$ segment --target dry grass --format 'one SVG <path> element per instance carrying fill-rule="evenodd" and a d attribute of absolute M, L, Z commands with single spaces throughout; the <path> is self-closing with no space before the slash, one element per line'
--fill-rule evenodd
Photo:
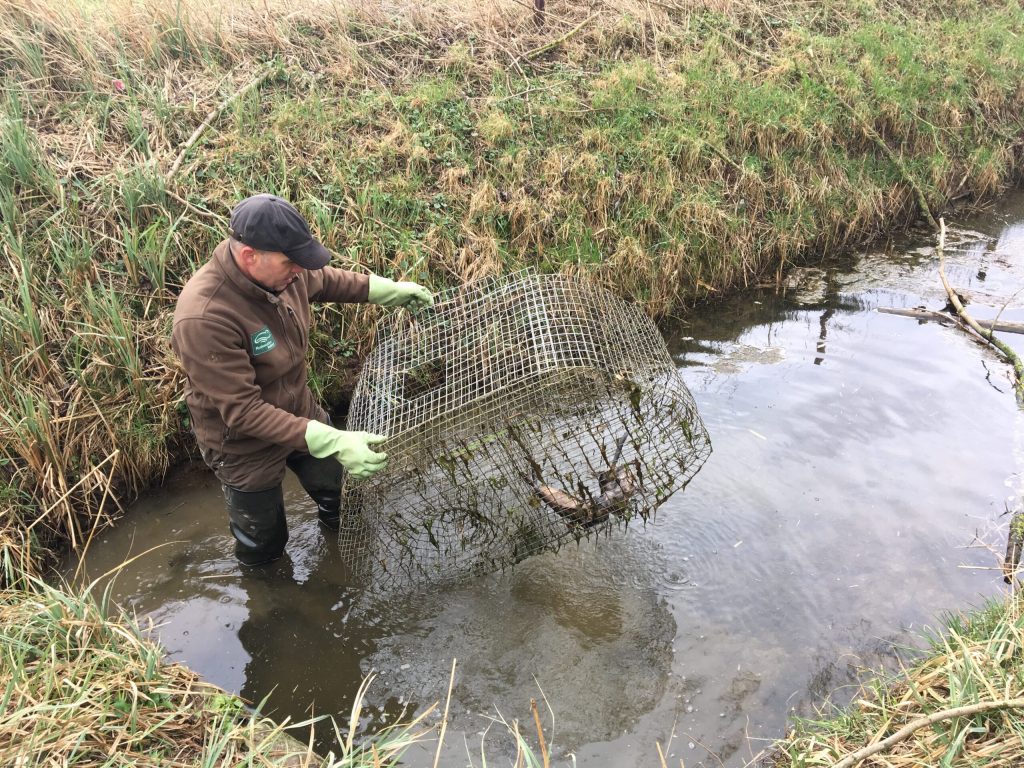
<path fill-rule="evenodd" d="M 421 724 L 428 711 L 402 726 L 393 727 L 357 744 L 352 737 L 358 727 L 360 689 L 348 734 L 336 733 L 344 753 L 324 759 L 285 733 L 283 724 L 276 724 L 247 708 L 238 698 L 199 680 L 194 673 L 179 665 L 164 662 L 162 649 L 145 639 L 133 623 L 111 612 L 102 600 L 98 601 L 88 592 L 76 596 L 36 582 L 25 591 L 0 591 L 0 765 L 9 766 L 57 765 L 78 768 L 106 766 L 158 766 L 164 768 L 232 765 L 339 768 L 396 765 L 405 749 L 434 732 Z"/>
<path fill-rule="evenodd" d="M 921 766 L 975 767 L 1018 766 L 1024 764 L 1024 640 L 1023 598 L 1011 596 L 968 618 L 954 616 L 945 632 L 932 641 L 932 648 L 923 661 L 894 680 L 875 681 L 863 689 L 846 711 L 819 721 L 804 721 L 773 748 L 773 755 L 760 763 L 764 768 L 786 766 L 860 766 L 864 768 L 907 768 Z M 846 758 L 898 732 L 902 727 L 929 717 L 936 720 L 881 751 L 854 762 Z M 988 706 L 987 711 L 967 716 L 943 717 L 951 709 L 969 705 Z M 1016 702 L 1015 706 L 997 706 L 1007 702 Z"/>

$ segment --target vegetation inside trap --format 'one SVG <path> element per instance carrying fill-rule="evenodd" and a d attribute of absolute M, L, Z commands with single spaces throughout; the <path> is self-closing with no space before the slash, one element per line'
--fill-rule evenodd
<path fill-rule="evenodd" d="M 958 200 L 983 201 L 1020 177 L 1024 70 L 1024 14 L 1018 2 L 839 0 L 823 3 L 668 0 L 605 0 L 590 5 L 549 2 L 543 14 L 516 0 L 481 3 L 441 0 L 402 5 L 339 2 L 202 4 L 193 0 L 25 0 L 0 2 L 0 250 L 8 266 L 0 275 L 0 579 L 12 586 L 41 571 L 55 546 L 80 546 L 189 446 L 181 377 L 166 343 L 175 295 L 225 232 L 227 212 L 240 197 L 263 190 L 294 200 L 343 265 L 442 286 L 523 267 L 585 275 L 642 304 L 656 318 L 712 295 L 778 275 L 790 263 L 859 244 Z M 314 322 L 311 368 L 316 393 L 335 405 L 343 399 L 351 365 L 371 340 L 376 307 L 325 307 Z"/>

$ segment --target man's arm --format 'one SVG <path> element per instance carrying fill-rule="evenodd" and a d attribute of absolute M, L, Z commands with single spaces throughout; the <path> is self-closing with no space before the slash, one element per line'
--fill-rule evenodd
<path fill-rule="evenodd" d="M 434 300 L 431 292 L 426 288 L 414 282 L 406 281 L 395 281 L 375 275 L 367 275 L 326 267 L 311 273 L 308 284 L 310 300 L 356 303 L 371 303 L 391 307 L 404 307 L 412 309 L 422 309 L 433 305 Z"/>
<path fill-rule="evenodd" d="M 309 297 L 311 301 L 357 303 L 367 303 L 369 293 L 369 275 L 328 267 L 308 272 L 308 283 Z"/>
<path fill-rule="evenodd" d="M 193 389 L 207 398 L 217 409 L 228 428 L 241 434 L 301 451 L 307 451 L 305 432 L 309 419 L 296 416 L 263 400 L 261 391 L 255 382 L 255 374 L 246 348 L 236 332 L 220 323 L 198 318 L 187 318 L 179 321 L 174 328 L 174 346 Z"/>

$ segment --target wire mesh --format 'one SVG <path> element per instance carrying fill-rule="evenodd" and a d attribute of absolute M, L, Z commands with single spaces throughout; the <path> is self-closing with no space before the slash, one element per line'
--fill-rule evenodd
<path fill-rule="evenodd" d="M 528 556 L 653 515 L 658 506 L 688 483 L 712 451 L 706 429 L 657 329 L 644 314 L 611 293 L 579 279 L 526 271 L 470 283 L 439 296 L 434 308 L 418 315 L 396 314 L 378 324 L 376 347 L 367 360 L 351 401 L 347 428 L 386 435 L 387 469 L 362 483 L 346 482 L 344 516 L 339 541 L 343 556 L 377 586 L 440 581 L 507 568 Z"/>

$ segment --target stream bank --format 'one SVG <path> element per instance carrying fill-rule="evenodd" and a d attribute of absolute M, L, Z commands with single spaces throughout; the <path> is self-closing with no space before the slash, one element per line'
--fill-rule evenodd
<path fill-rule="evenodd" d="M 0 58 L 6 63 L 7 119 L 0 124 L 2 243 L 14 266 L 0 277 L 5 313 L 0 329 L 0 407 L 4 414 L 0 556 L 8 582 L 22 569 L 37 573 L 55 548 L 81 545 L 94 524 L 106 525 L 142 490 L 161 478 L 189 437 L 181 403 L 182 375 L 167 345 L 169 316 L 182 285 L 225 235 L 227 211 L 244 195 L 271 191 L 294 201 L 340 265 L 441 287 L 524 267 L 586 275 L 661 317 L 705 298 L 778 278 L 786 267 L 859 245 L 959 203 L 987 200 L 1021 175 L 1020 116 L 1024 102 L 1024 12 L 1017 3 L 880 2 L 667 4 L 620 0 L 549 10 L 540 23 L 516 0 L 476 7 L 434 0 L 397 11 L 387 4 L 233 4 L 229 12 L 198 0 L 151 3 L 143 15 L 131 0 L 97 4 L 43 2 L 0 7 Z M 311 340 L 311 385 L 318 396 L 329 396 L 344 362 L 366 353 L 379 309 L 346 306 L 318 308 Z"/>

